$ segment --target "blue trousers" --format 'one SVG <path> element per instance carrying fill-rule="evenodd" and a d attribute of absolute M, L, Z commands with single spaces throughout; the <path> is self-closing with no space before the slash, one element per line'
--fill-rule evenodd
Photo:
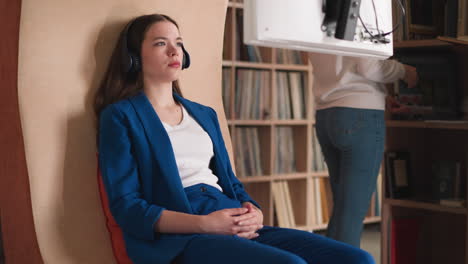
<path fill-rule="evenodd" d="M 384 111 L 380 110 L 359 109 L 353 108 L 338 107 L 316 111 L 316 132 L 328 167 L 334 205 L 333 211 L 328 225 L 327 236 L 359 248 L 363 224 L 363 220 L 368 210 L 371 198 L 376 186 L 376 180 L 381 163 L 384 149 L 385 128 Z"/>
<path fill-rule="evenodd" d="M 370 264 L 374 263 L 372 256 L 362 250 L 317 234 L 296 230 L 266 226 L 258 231 L 259 237 L 251 240 L 235 236 L 200 234 L 194 237 L 188 244 L 181 255 L 176 260 L 177 264 L 197 264 L 201 263 L 208 264 L 214 263 L 231 264 L 255 264 L 265 263 L 272 264 L 303 264 L 307 263 L 320 264 Z M 185 189 L 193 210 L 196 214 L 205 215 L 217 210 L 229 208 L 238 208 L 242 206 L 239 201 L 231 199 L 217 189 L 206 184 L 198 184 Z"/>

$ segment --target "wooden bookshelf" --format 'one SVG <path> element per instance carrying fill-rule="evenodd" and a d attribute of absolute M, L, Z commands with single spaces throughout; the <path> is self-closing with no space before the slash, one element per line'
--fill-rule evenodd
<path fill-rule="evenodd" d="M 452 207 L 436 204 L 437 203 L 425 202 L 408 200 L 394 199 L 384 199 L 384 203 L 388 204 L 395 207 L 399 207 L 413 209 L 421 209 L 429 211 L 439 212 L 443 212 L 455 214 L 460 214 L 465 215 L 467 214 L 467 210 L 466 208 L 462 208 Z"/>
<path fill-rule="evenodd" d="M 234 160 L 237 176 L 255 200 L 260 203 L 265 216 L 264 224 L 278 226 L 278 217 L 289 217 L 278 210 L 274 200 L 278 193 L 273 184 L 286 181 L 289 192 L 288 198 L 292 208 L 287 208 L 292 214 L 293 228 L 310 231 L 325 229 L 331 212 L 330 205 L 331 193 L 327 192 L 328 175 L 320 149 L 315 147 L 319 144 L 314 137 L 315 124 L 313 104 L 312 85 L 313 77 L 311 64 L 306 53 L 289 51 L 282 49 L 261 47 L 249 49 L 240 42 L 242 23 L 243 2 L 229 2 L 225 27 L 223 59 L 223 97 L 234 153 Z M 365 223 L 375 223 L 380 221 L 380 217 L 374 208 L 377 201 L 373 201 Z M 289 107 L 287 101 L 281 98 L 289 96 Z M 263 101 L 258 103 L 259 93 Z M 251 85 L 259 83 L 268 85 Z"/>
<path fill-rule="evenodd" d="M 449 47 L 451 43 L 448 43 L 439 39 L 430 39 L 426 40 L 411 40 L 395 42 L 394 45 L 394 49 L 413 48 L 424 48 L 428 47 L 432 48 L 437 47 Z"/>
<path fill-rule="evenodd" d="M 423 122 L 425 121 L 402 121 L 390 120 L 386 122 L 387 127 L 402 128 L 427 128 L 438 129 L 461 130 L 468 130 L 468 121 L 442 121 L 438 120 L 430 121 Z"/>
<path fill-rule="evenodd" d="M 228 120 L 228 124 L 230 125 L 247 126 L 257 126 L 278 125 L 284 125 L 297 126 L 304 125 L 313 124 L 314 122 L 310 120 Z"/>
<path fill-rule="evenodd" d="M 392 246 L 392 239 L 396 239 L 395 247 L 404 240 L 410 239 L 410 249 L 414 254 L 416 259 L 406 263 L 468 263 L 468 210 L 466 206 L 458 207 L 452 207 L 440 204 L 440 184 L 450 184 L 460 192 L 456 196 L 457 190 L 449 197 L 467 200 L 468 178 L 468 120 L 443 121 L 437 120 L 415 121 L 387 120 L 386 151 L 405 151 L 410 155 L 409 163 L 408 180 L 410 184 L 409 193 L 400 197 L 395 197 L 395 193 L 391 191 L 391 175 L 384 174 L 383 187 L 384 193 L 381 224 L 382 232 L 382 239 L 381 264 L 394 263 L 397 254 Z M 462 101 L 464 97 L 468 96 L 468 42 L 446 37 L 440 37 L 430 40 L 417 40 L 395 43 L 395 56 L 427 53 L 429 57 L 436 52 L 444 51 L 454 55 L 453 65 L 457 75 L 458 98 Z M 459 169 L 446 172 L 441 181 L 441 174 L 436 171 L 441 161 L 449 161 Z M 413 221 L 411 228 L 401 231 L 405 227 L 401 221 Z M 408 233 L 418 234 L 412 237 L 407 238 Z M 448 89 L 451 87 L 442 87 Z"/>

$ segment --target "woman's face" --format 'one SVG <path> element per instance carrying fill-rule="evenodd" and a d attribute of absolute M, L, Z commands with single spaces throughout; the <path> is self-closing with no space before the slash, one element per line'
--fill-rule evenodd
<path fill-rule="evenodd" d="M 154 24 L 149 28 L 142 43 L 141 52 L 143 77 L 145 80 L 157 83 L 166 82 L 171 82 L 177 80 L 180 74 L 183 55 L 182 48 L 183 43 L 178 28 L 173 23 L 166 21 L 162 21 Z"/>

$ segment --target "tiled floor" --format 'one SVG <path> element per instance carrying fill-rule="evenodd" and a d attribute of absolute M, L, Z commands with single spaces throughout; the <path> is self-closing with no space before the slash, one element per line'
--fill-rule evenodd
<path fill-rule="evenodd" d="M 380 264 L 380 255 L 381 251 L 380 238 L 380 224 L 367 224 L 369 225 L 365 225 L 362 235 L 361 242 L 361 248 L 366 251 L 370 253 L 374 258 L 376 264 Z M 325 235 L 325 230 L 320 230 L 322 231 L 316 231 L 316 233 L 323 235 Z"/>
<path fill-rule="evenodd" d="M 380 255 L 381 251 L 380 238 L 380 225 L 378 224 L 374 224 L 370 225 L 366 225 L 363 232 L 362 237 L 361 244 L 361 248 L 365 250 L 371 254 L 374 257 L 376 264 L 380 264 Z"/>

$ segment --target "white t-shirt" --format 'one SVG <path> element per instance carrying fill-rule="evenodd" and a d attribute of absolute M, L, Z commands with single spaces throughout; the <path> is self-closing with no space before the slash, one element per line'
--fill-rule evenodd
<path fill-rule="evenodd" d="M 384 110 L 386 92 L 384 84 L 393 82 L 404 77 L 405 73 L 405 68 L 402 64 L 394 60 L 381 60 L 366 58 L 348 57 L 325 54 L 309 53 L 309 57 L 313 66 L 314 82 L 313 88 L 316 106 L 316 110 L 334 107 L 345 107 Z"/>
<path fill-rule="evenodd" d="M 182 182 L 184 188 L 201 183 L 207 184 L 217 188 L 221 191 L 223 191 L 221 187 L 217 184 L 218 178 L 211 170 L 209 167 L 210 160 L 214 156 L 212 140 L 207 133 L 188 113 L 183 106 L 182 108 L 183 118 L 179 124 L 174 126 L 162 122 L 169 136 L 175 156 L 176 162 Z"/>

